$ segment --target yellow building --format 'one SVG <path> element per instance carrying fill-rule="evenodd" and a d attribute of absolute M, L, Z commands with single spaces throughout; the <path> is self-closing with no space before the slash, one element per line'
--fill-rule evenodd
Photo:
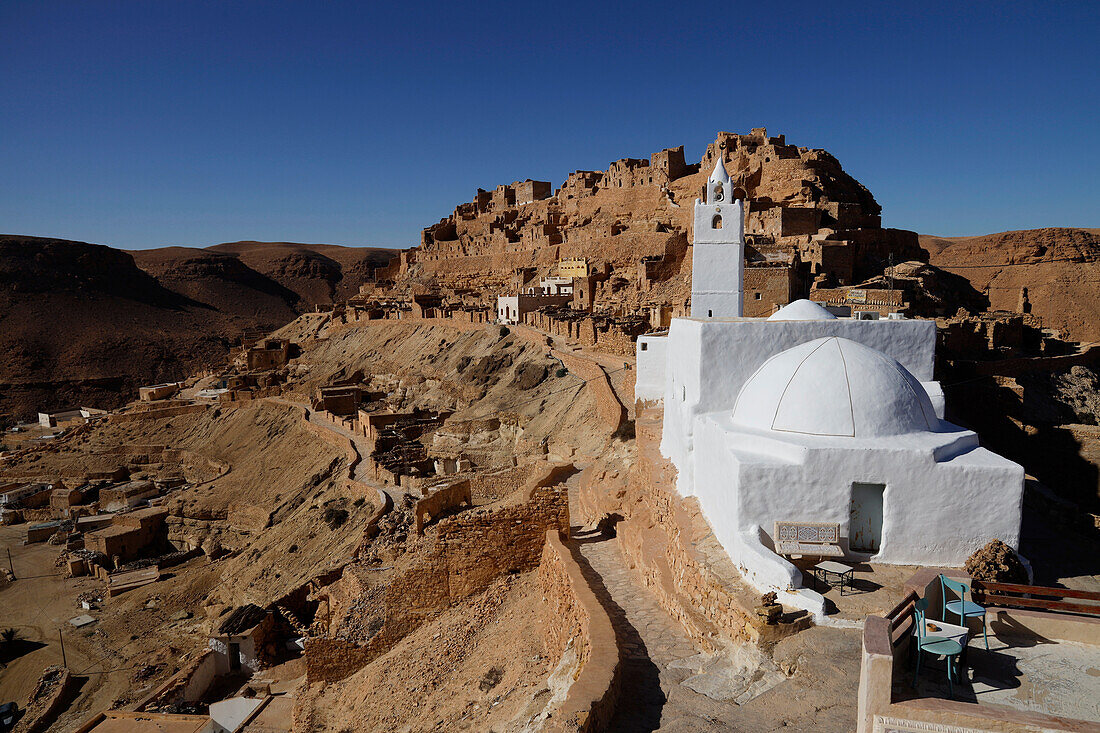
<path fill-rule="evenodd" d="M 588 266 L 585 258 L 566 258 L 558 261 L 557 268 L 557 273 L 559 277 L 584 277 L 588 275 Z"/>

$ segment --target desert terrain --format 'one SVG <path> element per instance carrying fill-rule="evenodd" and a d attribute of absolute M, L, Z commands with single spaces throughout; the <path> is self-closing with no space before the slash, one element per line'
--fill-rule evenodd
<path fill-rule="evenodd" d="M 0 235 L 0 334 L 4 355 L 0 364 L 0 413 L 10 419 L 25 420 L 40 408 L 56 409 L 74 405 L 113 408 L 136 394 L 137 385 L 181 378 L 222 362 L 244 334 L 273 331 L 303 312 L 357 287 L 372 269 L 388 262 L 390 250 L 281 243 L 229 243 L 207 248 L 170 247 L 126 252 L 101 245 L 37 237 Z"/>

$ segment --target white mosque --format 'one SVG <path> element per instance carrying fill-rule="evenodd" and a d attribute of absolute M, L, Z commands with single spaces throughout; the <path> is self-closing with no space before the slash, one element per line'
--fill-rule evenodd
<path fill-rule="evenodd" d="M 696 201 L 691 318 L 674 319 L 666 336 L 639 337 L 636 399 L 664 402 L 662 451 L 678 468 L 678 493 L 696 498 L 718 539 L 746 579 L 763 590 L 776 590 L 787 603 L 823 614 L 823 598 L 801 586 L 801 573 L 776 551 L 775 522 L 820 522 L 840 524 L 839 550 L 847 559 L 892 564 L 961 566 L 969 555 L 995 537 L 1018 547 L 1024 482 L 1023 467 L 980 447 L 977 434 L 944 421 L 944 396 L 932 375 L 936 335 L 934 321 L 902 319 L 862 320 L 838 317 L 806 299 L 791 303 L 768 318 L 742 318 L 743 202 L 728 200 L 733 192 L 721 159 L 707 182 L 707 202 Z"/>

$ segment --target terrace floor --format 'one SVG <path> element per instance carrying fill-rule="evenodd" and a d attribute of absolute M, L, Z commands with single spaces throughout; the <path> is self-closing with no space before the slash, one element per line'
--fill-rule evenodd
<path fill-rule="evenodd" d="M 872 564 L 850 560 L 840 559 L 839 562 L 854 568 L 853 580 L 850 586 L 846 585 L 842 596 L 839 583 L 833 575 L 829 577 L 830 584 L 815 583 L 811 569 L 821 558 L 797 558 L 791 561 L 803 574 L 803 586 L 821 593 L 826 598 L 826 612 L 832 619 L 861 625 L 868 615 L 882 615 L 891 610 L 906 594 L 905 583 L 920 569 L 914 566 Z"/>
<path fill-rule="evenodd" d="M 1033 637 L 995 637 L 991 632 L 988 652 L 981 637 L 971 639 L 961 681 L 954 686 L 954 700 L 985 705 L 1000 705 L 1019 710 L 1100 723 L 1100 646 L 1060 641 L 1039 640 Z M 921 673 L 915 690 L 909 685 L 912 678 L 912 660 L 895 688 L 895 699 L 922 697 L 949 698 L 944 661 L 926 654 L 921 663 Z"/>

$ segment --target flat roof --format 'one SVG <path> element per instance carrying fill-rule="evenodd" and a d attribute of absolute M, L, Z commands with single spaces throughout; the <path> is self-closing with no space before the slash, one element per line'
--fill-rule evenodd
<path fill-rule="evenodd" d="M 251 720 L 244 730 L 249 731 L 254 727 L 264 731 L 290 731 L 293 717 L 294 698 L 285 695 L 271 698 L 269 703 Z"/>

